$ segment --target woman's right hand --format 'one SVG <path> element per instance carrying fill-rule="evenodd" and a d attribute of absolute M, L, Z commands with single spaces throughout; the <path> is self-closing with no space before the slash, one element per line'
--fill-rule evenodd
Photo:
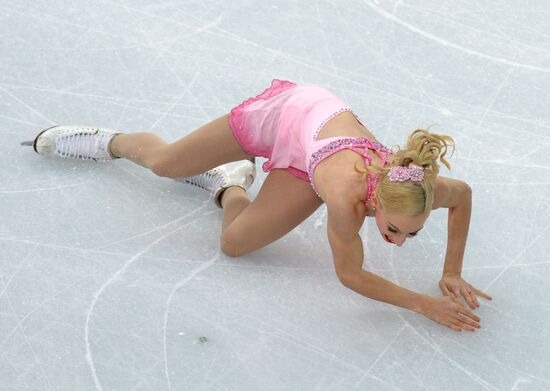
<path fill-rule="evenodd" d="M 426 301 L 422 309 L 422 314 L 434 321 L 440 324 L 459 332 L 463 330 L 471 331 L 475 331 L 476 328 L 480 328 L 480 318 L 464 305 L 455 297 L 451 295 L 452 296 L 434 297 L 428 296 Z"/>

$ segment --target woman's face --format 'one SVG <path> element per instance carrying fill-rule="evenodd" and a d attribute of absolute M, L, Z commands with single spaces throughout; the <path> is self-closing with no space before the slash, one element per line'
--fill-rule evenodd
<path fill-rule="evenodd" d="M 387 213 L 377 205 L 376 208 L 375 220 L 381 234 L 385 241 L 395 244 L 400 247 L 402 246 L 407 239 L 413 237 L 422 229 L 425 222 L 429 215 L 429 212 L 418 216 L 406 216 Z"/>

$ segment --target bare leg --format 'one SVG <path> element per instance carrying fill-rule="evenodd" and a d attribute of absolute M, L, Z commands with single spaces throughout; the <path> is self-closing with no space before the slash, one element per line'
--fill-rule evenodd
<path fill-rule="evenodd" d="M 110 153 L 115 157 L 125 158 L 146 168 L 151 169 L 151 164 L 158 150 L 164 147 L 168 144 L 153 133 L 133 133 L 129 134 L 119 134 L 113 137 L 110 144 Z"/>
<path fill-rule="evenodd" d="M 180 178 L 195 175 L 206 171 L 219 165 L 233 161 L 248 159 L 252 156 L 245 153 L 235 139 L 228 123 L 227 114 L 207 124 L 172 144 L 167 143 L 153 133 L 141 133 L 119 134 L 112 138 L 110 145 L 110 153 L 114 156 L 128 159 L 141 166 L 150 169 L 158 175 L 174 178 Z M 222 199 L 222 204 L 224 211 L 223 225 L 222 232 L 250 203 L 246 193 L 241 187 L 230 187 L 223 192 Z"/>
<path fill-rule="evenodd" d="M 150 133 L 134 133 L 130 134 L 119 134 L 112 139 L 110 146 L 110 151 L 114 156 L 128 159 L 146 168 L 151 168 L 151 161 L 154 161 L 157 150 L 164 147 L 168 144 L 154 134 Z M 245 190 L 237 186 L 233 186 L 225 190 L 222 196 L 223 220 L 222 231 L 251 203 Z"/>
<path fill-rule="evenodd" d="M 269 173 L 254 201 L 246 205 L 247 201 L 244 197 L 244 192 L 232 189 L 227 190 L 228 197 L 222 200 L 223 204 L 227 206 L 227 211 L 224 210 L 224 227 L 220 241 L 221 251 L 230 256 L 237 256 L 252 252 L 269 244 L 285 235 L 314 212 L 322 204 L 322 200 L 316 195 L 308 182 L 296 178 L 284 170 L 276 169 Z M 238 211 L 235 217 L 233 211 Z"/>
<path fill-rule="evenodd" d="M 224 215 L 223 213 L 223 218 L 222 233 L 238 216 L 251 202 L 248 198 L 247 194 L 245 190 L 239 187 L 229 187 L 223 194 L 221 199 Z"/>
<path fill-rule="evenodd" d="M 110 145 L 110 153 L 117 157 L 123 157 L 151 170 L 156 174 L 163 177 L 176 178 L 190 177 L 207 171 L 222 164 L 240 160 L 251 159 L 251 155 L 244 151 L 235 138 L 228 122 L 228 115 L 225 115 L 201 127 L 173 143 L 167 143 L 153 133 L 138 133 L 120 134 L 112 138 Z"/>

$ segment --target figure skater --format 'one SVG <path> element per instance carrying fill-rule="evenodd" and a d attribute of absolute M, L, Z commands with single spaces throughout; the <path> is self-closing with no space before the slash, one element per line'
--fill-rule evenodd
<path fill-rule="evenodd" d="M 437 158 L 450 170 L 446 155 L 448 145 L 454 147 L 453 138 L 418 129 L 409 136 L 406 147 L 393 151 L 380 144 L 369 129 L 342 100 L 319 85 L 276 80 L 263 93 L 235 107 L 227 114 L 203 126 L 174 143 L 166 143 L 153 133 L 121 133 L 106 129 L 64 126 L 56 126 L 42 131 L 33 141 L 22 144 L 32 145 L 37 153 L 53 157 L 88 159 L 103 161 L 125 158 L 149 169 L 158 176 L 170 178 L 210 191 L 216 205 L 223 209 L 223 223 L 220 244 L 221 250 L 229 256 L 236 257 L 260 249 L 285 235 L 325 203 L 327 208 L 327 233 L 337 277 L 347 287 L 367 297 L 414 311 L 456 331 L 473 331 L 480 326 L 480 319 L 472 310 L 479 307 L 478 296 L 490 300 L 490 296 L 472 286 L 461 277 L 462 265 L 471 212 L 471 189 L 465 182 L 440 176 Z M 436 297 L 415 293 L 363 269 L 363 246 L 359 231 L 366 217 L 374 217 L 382 239 L 390 244 L 400 246 L 421 231 L 431 211 L 441 207 L 449 209 L 447 250 L 440 285 L 444 296 Z M 256 198 L 251 203 L 246 192 L 255 179 L 255 156 L 268 158 L 262 168 L 268 174 Z M 470 308 L 461 303 L 462 296 Z"/>

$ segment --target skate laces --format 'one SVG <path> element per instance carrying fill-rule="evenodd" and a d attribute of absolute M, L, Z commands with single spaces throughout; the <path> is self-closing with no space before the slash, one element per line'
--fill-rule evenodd
<path fill-rule="evenodd" d="M 83 132 L 75 134 L 63 135 L 56 137 L 56 150 L 62 157 L 88 159 L 110 159 L 111 157 L 107 150 L 106 146 L 113 134 L 97 130 L 93 133 Z"/>
<path fill-rule="evenodd" d="M 198 187 L 211 192 L 215 189 L 221 187 L 226 183 L 220 174 L 215 168 L 204 173 L 195 176 L 184 178 L 183 179 L 184 182 Z"/>

